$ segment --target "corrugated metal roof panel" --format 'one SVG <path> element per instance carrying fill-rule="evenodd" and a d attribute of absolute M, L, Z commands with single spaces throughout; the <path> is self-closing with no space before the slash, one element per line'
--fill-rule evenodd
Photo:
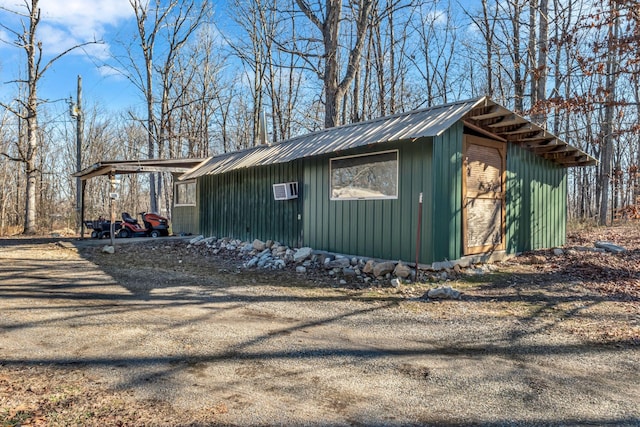
<path fill-rule="evenodd" d="M 296 159 L 315 156 L 383 142 L 417 139 L 422 137 L 437 136 L 460 119 L 484 98 L 442 105 L 437 107 L 393 115 L 365 122 L 354 123 L 299 136 L 271 146 L 260 146 L 213 157 L 199 167 L 183 175 L 180 179 L 189 179 L 205 175 L 222 173 L 242 168 L 288 162 Z"/>
<path fill-rule="evenodd" d="M 446 104 L 431 108 L 412 111 L 384 117 L 365 122 L 360 122 L 323 130 L 293 138 L 271 146 L 260 146 L 213 157 L 199 166 L 181 176 L 181 180 L 189 179 L 212 174 L 218 174 L 244 168 L 288 162 L 297 159 L 310 157 L 347 150 L 358 147 L 387 142 L 438 136 L 457 122 L 473 112 L 478 115 L 477 109 L 496 109 L 498 120 L 514 114 L 486 97 L 473 99 Z M 576 154 L 581 155 L 564 162 L 565 165 L 583 164 L 592 164 L 596 161 L 575 148 Z M 494 133 L 502 137 L 500 133 L 488 128 L 484 132 Z M 536 125 L 530 124 L 535 128 L 546 133 Z M 557 139 L 555 136 L 548 134 L 550 139 Z"/>

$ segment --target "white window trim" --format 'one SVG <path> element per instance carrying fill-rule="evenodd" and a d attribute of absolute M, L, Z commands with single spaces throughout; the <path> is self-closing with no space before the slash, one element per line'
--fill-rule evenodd
<path fill-rule="evenodd" d="M 329 159 L 329 194 L 331 202 L 332 201 L 367 200 L 394 200 L 398 199 L 399 189 L 399 176 L 400 160 L 399 149 L 389 150 L 346 156 L 337 157 Z M 395 196 L 365 197 L 352 197 L 354 198 L 343 197 L 335 198 L 332 196 L 333 192 L 332 184 L 333 168 L 333 161 L 351 158 L 373 156 L 381 154 L 393 153 L 396 152 L 396 181 Z"/>
<path fill-rule="evenodd" d="M 174 207 L 196 206 L 197 202 L 197 181 L 195 180 L 190 180 L 186 181 L 175 182 L 174 193 Z M 193 203 L 178 203 L 178 196 L 177 198 L 178 190 L 178 186 L 181 185 L 188 185 L 190 184 L 194 184 L 196 191 L 195 195 L 194 195 L 196 199 Z"/>

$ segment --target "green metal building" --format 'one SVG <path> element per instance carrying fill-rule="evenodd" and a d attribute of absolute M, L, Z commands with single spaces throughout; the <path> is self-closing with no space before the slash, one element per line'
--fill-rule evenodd
<path fill-rule="evenodd" d="M 308 246 L 318 250 L 377 258 L 428 263 L 502 251 L 510 253 L 565 244 L 567 167 L 595 165 L 594 159 L 541 128 L 487 98 L 483 97 L 324 130 L 269 146 L 265 145 L 212 157 L 176 180 L 173 231 L 247 240 L 275 240 L 293 247 Z"/>

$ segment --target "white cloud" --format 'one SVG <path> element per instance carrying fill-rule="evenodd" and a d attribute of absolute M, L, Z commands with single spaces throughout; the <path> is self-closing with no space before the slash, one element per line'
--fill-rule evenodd
<path fill-rule="evenodd" d="M 55 55 L 75 45 L 96 40 L 107 40 L 110 27 L 116 27 L 133 16 L 133 9 L 127 0 L 41 0 L 39 4 L 41 11 L 41 19 L 38 29 L 38 37 L 42 42 L 45 54 Z M 89 45 L 83 50 L 79 50 L 75 53 L 87 53 L 100 59 L 105 58 L 109 52 L 108 45 Z M 22 13 L 26 13 L 25 5 L 19 0 L 0 0 L 0 7 Z M 11 14 L 2 11 L 2 19 L 9 18 Z M 17 15 L 11 17 L 17 20 Z"/>

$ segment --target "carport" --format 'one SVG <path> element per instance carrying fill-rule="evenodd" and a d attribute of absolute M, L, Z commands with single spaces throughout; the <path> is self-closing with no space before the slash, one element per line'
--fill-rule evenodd
<path fill-rule="evenodd" d="M 110 181 L 111 207 L 110 211 L 111 228 L 110 237 L 112 246 L 114 245 L 115 207 L 115 201 L 117 197 L 116 188 L 116 175 L 163 172 L 180 173 L 184 173 L 192 169 L 201 163 L 206 159 L 155 159 L 133 160 L 118 160 L 102 161 L 94 164 L 72 175 L 77 178 L 76 186 L 79 190 L 77 193 L 77 205 L 79 212 L 79 218 L 81 235 L 81 239 L 84 239 L 85 204 L 84 204 L 86 183 L 89 179 L 100 176 L 108 176 Z"/>

